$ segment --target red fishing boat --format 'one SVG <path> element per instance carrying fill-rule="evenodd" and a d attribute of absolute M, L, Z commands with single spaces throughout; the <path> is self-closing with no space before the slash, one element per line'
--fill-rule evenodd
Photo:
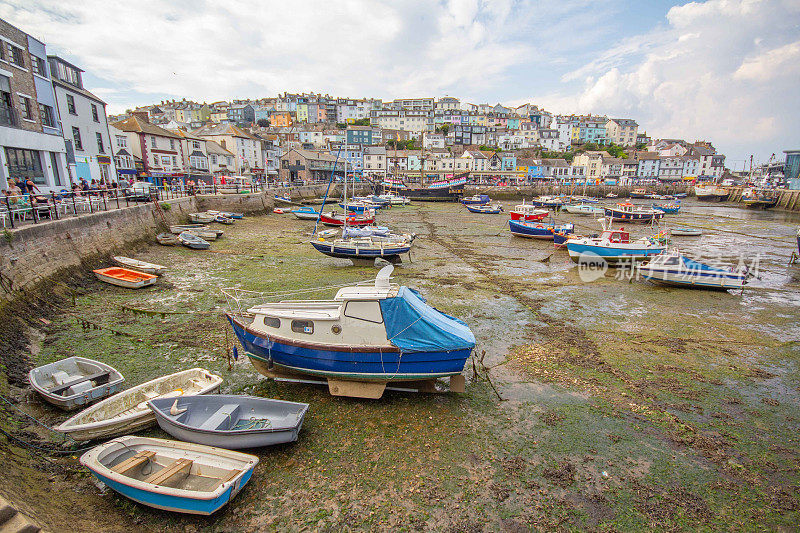
<path fill-rule="evenodd" d="M 525 204 L 523 201 L 523 204 L 517 205 L 510 213 L 511 220 L 521 221 L 519 220 L 528 221 L 540 221 L 548 216 L 548 210 L 544 209 L 540 209 L 531 204 Z"/>
<path fill-rule="evenodd" d="M 371 210 L 363 214 L 349 213 L 347 215 L 347 225 L 356 227 L 373 225 L 375 221 L 375 216 L 374 211 Z M 319 220 L 323 225 L 337 227 L 345 225 L 345 218 L 344 214 L 338 214 L 334 211 L 332 212 L 322 213 L 319 218 Z"/>

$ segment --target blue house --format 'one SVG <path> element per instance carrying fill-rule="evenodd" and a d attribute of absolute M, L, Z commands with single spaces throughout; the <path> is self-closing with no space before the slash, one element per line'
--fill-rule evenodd
<path fill-rule="evenodd" d="M 346 144 L 373 145 L 373 129 L 369 126 L 348 126 L 346 132 Z"/>
<path fill-rule="evenodd" d="M 511 152 L 501 152 L 500 155 L 502 160 L 501 167 L 503 171 L 514 171 L 517 166 L 517 158 L 515 153 Z"/>

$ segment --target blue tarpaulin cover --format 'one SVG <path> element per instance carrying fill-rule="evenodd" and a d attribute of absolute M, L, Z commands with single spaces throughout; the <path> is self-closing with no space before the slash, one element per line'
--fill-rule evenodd
<path fill-rule="evenodd" d="M 392 344 L 404 352 L 431 352 L 470 349 L 475 346 L 475 337 L 467 325 L 463 321 L 445 314 L 426 304 L 424 299 L 415 291 L 406 287 L 400 287 L 397 297 L 380 300 L 380 304 L 388 338 Z"/>

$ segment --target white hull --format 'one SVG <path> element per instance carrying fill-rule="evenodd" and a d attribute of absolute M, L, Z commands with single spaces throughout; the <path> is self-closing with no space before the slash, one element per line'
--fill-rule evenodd
<path fill-rule="evenodd" d="M 111 258 L 115 263 L 121 266 L 131 268 L 138 271 L 151 274 L 160 275 L 167 269 L 164 266 L 134 259 L 122 256 L 115 256 Z"/>
<path fill-rule="evenodd" d="M 194 368 L 152 380 L 112 396 L 86 409 L 54 428 L 57 431 L 67 434 L 75 440 L 91 440 L 111 437 L 134 431 L 155 424 L 155 416 L 149 408 L 146 402 L 157 397 L 175 397 L 187 394 L 205 394 L 218 389 L 222 382 L 222 378 L 200 368 Z"/>
<path fill-rule="evenodd" d="M 158 278 L 147 279 L 134 282 L 123 280 L 110 276 L 102 275 L 104 274 L 94 273 L 99 280 L 114 285 L 126 288 L 136 289 L 155 284 Z"/>

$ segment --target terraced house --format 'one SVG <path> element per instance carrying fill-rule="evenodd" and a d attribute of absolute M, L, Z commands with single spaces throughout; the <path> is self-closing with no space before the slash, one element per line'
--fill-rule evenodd
<path fill-rule="evenodd" d="M 186 170 L 181 144 L 181 138 L 168 130 L 152 124 L 148 120 L 147 112 L 134 112 L 132 116 L 122 121 L 112 124 L 116 129 L 121 131 L 126 137 L 126 143 L 133 157 L 139 179 L 150 181 L 157 184 L 176 178 L 185 178 Z"/>
<path fill-rule="evenodd" d="M 50 77 L 45 44 L 0 18 L 0 188 L 5 189 L 13 179 L 31 179 L 42 191 L 62 189 L 70 184 L 67 167 L 66 148 L 56 110 L 56 99 Z"/>
<path fill-rule="evenodd" d="M 47 56 L 57 103 L 58 114 L 64 134 L 66 146 L 71 147 L 71 157 L 68 162 L 70 166 L 72 176 L 78 179 L 104 179 L 108 184 L 112 178 L 117 178 L 106 112 L 106 103 L 84 87 L 82 78 L 83 70 L 57 56 Z"/>

